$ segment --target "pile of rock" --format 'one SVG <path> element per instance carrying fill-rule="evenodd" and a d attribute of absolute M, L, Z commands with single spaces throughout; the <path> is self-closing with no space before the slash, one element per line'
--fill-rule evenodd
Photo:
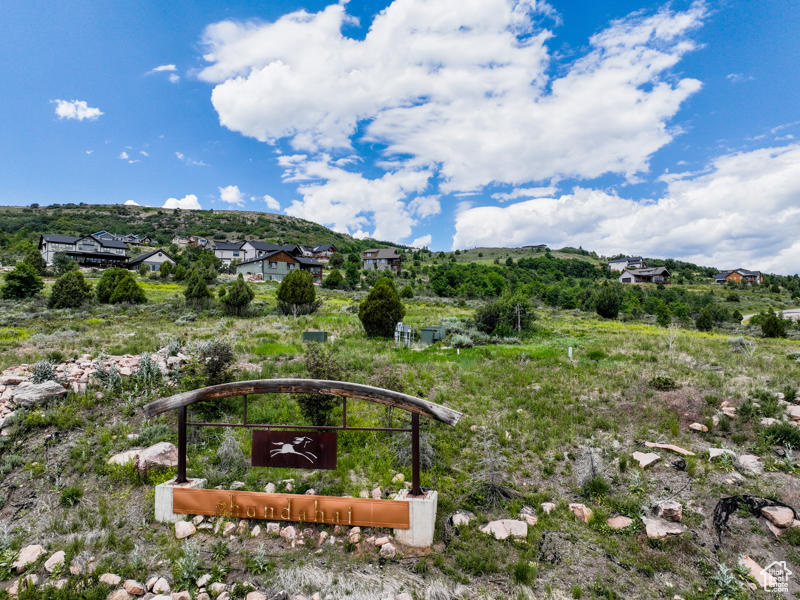
<path fill-rule="evenodd" d="M 133 375 L 140 366 L 141 356 L 126 355 L 105 357 L 93 359 L 87 353 L 76 359 L 70 359 L 55 366 L 56 381 L 47 381 L 36 384 L 31 382 L 33 365 L 24 364 L 6 369 L 0 373 L 0 432 L 16 408 L 28 408 L 39 405 L 53 398 L 63 397 L 69 390 L 81 394 L 85 393 L 93 375 L 102 369 L 107 370 L 113 367 L 124 377 Z M 191 357 L 180 353 L 170 357 L 168 348 L 164 347 L 149 356 L 164 376 L 178 369 Z"/>

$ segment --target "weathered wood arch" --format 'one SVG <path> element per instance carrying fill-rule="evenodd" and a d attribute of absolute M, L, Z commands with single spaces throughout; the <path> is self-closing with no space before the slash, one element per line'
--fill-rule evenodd
<path fill-rule="evenodd" d="M 176 481 L 186 482 L 186 425 L 258 428 L 283 428 L 296 427 L 305 429 L 410 431 L 412 435 L 412 495 L 421 495 L 419 475 L 419 416 L 422 415 L 450 425 L 456 425 L 462 415 L 459 411 L 413 396 L 390 390 L 362 384 L 338 381 L 292 378 L 241 381 L 210 386 L 185 392 L 151 402 L 144 407 L 145 416 L 152 417 L 171 410 L 178 410 L 178 471 Z M 247 422 L 247 396 L 254 394 L 289 394 L 293 393 L 309 393 L 343 397 L 343 425 L 326 427 L 299 425 L 252 424 Z M 372 427 L 347 427 L 346 402 L 347 398 L 361 399 L 405 410 L 411 413 L 411 429 Z M 187 423 L 187 407 L 198 402 L 216 400 L 233 396 L 244 396 L 243 422 L 239 424 Z"/>

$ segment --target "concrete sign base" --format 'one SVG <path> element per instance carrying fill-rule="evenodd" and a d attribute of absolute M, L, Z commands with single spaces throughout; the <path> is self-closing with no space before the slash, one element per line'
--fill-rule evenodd
<path fill-rule="evenodd" d="M 427 491 L 421 496 L 411 496 L 409 490 L 402 490 L 395 496 L 395 500 L 409 501 L 409 519 L 410 525 L 409 529 L 394 529 L 394 536 L 399 543 L 410 547 L 425 548 L 430 547 L 433 543 L 438 497 L 438 492 L 434 490 Z"/>
<path fill-rule="evenodd" d="M 181 484 L 176 484 L 174 478 L 158 485 L 155 488 L 155 520 L 159 522 L 170 523 L 174 523 L 185 518 L 185 515 L 180 515 L 173 513 L 173 489 L 177 487 L 180 488 L 205 488 L 207 481 L 206 479 L 190 479 L 186 482 Z"/>

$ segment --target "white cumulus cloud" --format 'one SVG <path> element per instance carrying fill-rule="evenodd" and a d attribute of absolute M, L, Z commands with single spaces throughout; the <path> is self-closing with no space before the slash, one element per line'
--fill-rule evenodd
<path fill-rule="evenodd" d="M 398 241 L 409 235 L 416 219 L 433 214 L 433 201 L 421 208 L 408 204 L 414 196 L 478 191 L 489 185 L 504 184 L 531 190 L 538 181 L 553 184 L 566 178 L 593 178 L 610 173 L 632 180 L 648 170 L 651 156 L 681 132 L 669 123 L 685 100 L 702 86 L 698 79 L 676 76 L 672 67 L 697 46 L 689 36 L 705 19 L 705 5 L 698 1 L 683 12 L 666 8 L 651 14 L 638 12 L 615 22 L 587 40 L 585 52 L 554 70 L 555 57 L 547 43 L 554 34 L 543 26 L 542 18 L 559 19 L 549 4 L 527 0 L 396 0 L 374 18 L 364 39 L 346 38 L 341 29 L 353 20 L 345 3 L 332 4 L 318 12 L 296 11 L 269 23 L 225 21 L 207 26 L 203 38 L 207 65 L 198 76 L 213 85 L 211 99 L 222 126 L 270 144 L 287 142 L 297 153 L 276 159 L 286 170 L 286 182 L 300 181 L 299 173 L 314 181 L 299 186 L 301 197 L 289 207 L 290 213 L 334 226 L 341 231 L 362 232 L 372 227 L 372 235 Z M 376 177 L 369 164 L 352 158 L 357 144 L 367 142 L 384 149 L 377 165 L 385 175 Z"/>
<path fill-rule="evenodd" d="M 123 204 L 127 206 L 141 206 L 140 204 L 133 200 L 129 200 L 126 200 Z"/>
<path fill-rule="evenodd" d="M 237 185 L 229 185 L 227 186 L 218 188 L 221 202 L 238 206 L 244 206 L 244 198 Z"/>
<path fill-rule="evenodd" d="M 164 208 L 177 209 L 200 210 L 202 208 L 196 195 L 192 194 L 186 194 L 183 198 L 179 199 L 172 197 L 168 198 L 164 203 L 162 207 Z"/>
<path fill-rule="evenodd" d="M 427 234 L 414 239 L 410 244 L 411 247 L 418 248 L 424 248 L 430 246 L 431 242 L 432 242 L 432 238 L 431 234 Z"/>
<path fill-rule="evenodd" d="M 271 210 L 276 211 L 280 210 L 280 204 L 275 198 L 268 194 L 263 195 L 263 199 L 266 204 L 267 208 Z"/>
<path fill-rule="evenodd" d="M 522 201 L 504 206 L 468 206 L 456 214 L 453 248 L 503 244 L 509 246 L 543 243 L 556 247 L 567 245 L 591 248 L 608 255 L 620 252 L 654 256 L 673 257 L 722 268 L 745 267 L 781 273 L 800 273 L 800 244 L 796 241 L 800 223 L 800 144 L 724 155 L 714 160 L 702 174 L 690 173 L 669 181 L 665 196 L 650 202 L 637 202 L 609 192 L 578 187 L 571 194 Z"/>
<path fill-rule="evenodd" d="M 73 100 L 69 101 L 60 99 L 50 101 L 56 104 L 55 113 L 59 119 L 71 119 L 80 121 L 87 120 L 95 120 L 104 114 L 99 108 L 93 107 L 89 107 L 86 101 L 80 100 Z"/>

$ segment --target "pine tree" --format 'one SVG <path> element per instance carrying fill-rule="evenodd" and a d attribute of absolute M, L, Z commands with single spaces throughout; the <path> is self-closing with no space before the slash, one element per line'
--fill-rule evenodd
<path fill-rule="evenodd" d="M 192 268 L 187 277 L 184 293 L 187 303 L 202 306 L 206 305 L 211 297 L 211 293 L 208 288 L 203 273 L 197 268 Z"/>
<path fill-rule="evenodd" d="M 75 308 L 79 307 L 91 297 L 92 291 L 90 284 L 84 280 L 83 274 L 80 271 L 74 270 L 61 275 L 54 283 L 48 302 L 48 306 L 52 308 Z"/>
<path fill-rule="evenodd" d="M 255 293 L 251 287 L 245 282 L 242 274 L 240 273 L 237 278 L 225 291 L 224 295 L 219 296 L 226 312 L 240 317 L 245 311 L 255 297 Z"/>
<path fill-rule="evenodd" d="M 4 299 L 21 299 L 34 296 L 40 292 L 44 285 L 42 280 L 35 268 L 26 262 L 19 262 L 13 270 L 6 275 L 4 284 L 0 293 Z"/>
<path fill-rule="evenodd" d="M 291 314 L 296 317 L 300 314 L 308 314 L 314 312 L 320 304 L 316 300 L 316 294 L 311 273 L 299 269 L 292 271 L 283 278 L 277 292 L 278 308 L 285 314 Z"/>
<path fill-rule="evenodd" d="M 123 276 L 120 277 L 118 282 L 110 296 L 109 301 L 112 304 L 127 302 L 130 303 L 142 303 L 146 302 L 146 297 L 143 289 L 139 286 L 134 277 L 130 272 L 125 271 Z"/>
<path fill-rule="evenodd" d="M 359 317 L 366 332 L 370 336 L 392 337 L 397 323 L 405 316 L 405 308 L 400 299 L 393 281 L 383 276 L 370 291 L 366 298 L 359 306 Z"/>

